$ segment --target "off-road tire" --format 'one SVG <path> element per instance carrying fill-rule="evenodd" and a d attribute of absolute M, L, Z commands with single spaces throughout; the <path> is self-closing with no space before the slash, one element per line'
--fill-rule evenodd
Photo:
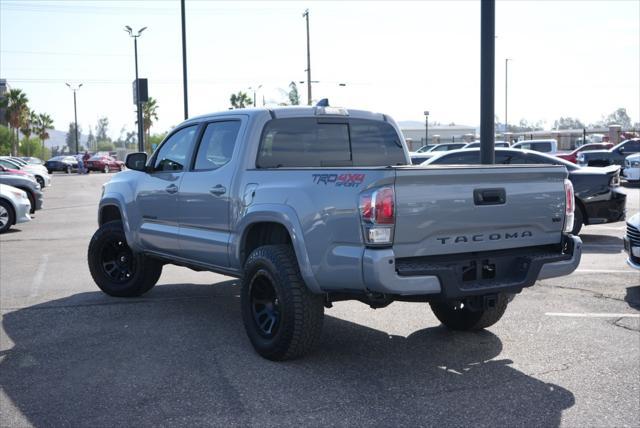
<path fill-rule="evenodd" d="M 322 295 L 314 294 L 308 290 L 301 276 L 294 251 L 287 245 L 267 245 L 255 249 L 248 258 L 245 264 L 242 282 L 241 301 L 242 317 L 247 334 L 256 352 L 266 359 L 277 361 L 295 359 L 311 351 L 317 343 L 321 335 L 324 313 L 324 299 Z M 260 277 L 269 279 L 277 299 L 279 319 L 277 329 L 270 337 L 264 335 L 254 318 L 254 309 L 252 297 L 252 288 L 256 283 L 256 278 Z"/>
<path fill-rule="evenodd" d="M 163 264 L 156 260 L 138 253 L 131 252 L 132 256 L 131 263 L 136 266 L 130 278 L 123 283 L 119 283 L 111 279 L 104 270 L 102 257 L 104 247 L 116 241 L 120 242 L 128 249 L 124 232 L 121 221 L 117 220 L 106 223 L 95 232 L 90 242 L 87 256 L 90 273 L 95 282 L 102 291 L 111 296 L 118 297 L 134 297 L 139 296 L 147 292 L 157 283 L 162 271 Z"/>
<path fill-rule="evenodd" d="M 505 312 L 509 302 L 509 298 L 505 293 L 500 293 L 497 297 L 496 305 L 491 308 L 475 311 L 465 307 L 459 308 L 453 301 L 436 301 L 430 302 L 431 309 L 440 322 L 448 328 L 454 330 L 466 331 L 475 330 L 480 330 L 491 326 L 499 321 Z"/>
<path fill-rule="evenodd" d="M 0 234 L 1 234 L 9 230 L 11 226 L 15 224 L 16 217 L 15 212 L 11 203 L 4 199 L 0 199 L 0 206 L 2 206 L 6 212 L 7 217 L 6 220 L 7 221 L 5 225 L 0 227 Z"/>
<path fill-rule="evenodd" d="M 573 228 L 571 232 L 572 235 L 577 236 L 580 232 L 584 224 L 584 216 L 581 208 L 577 205 L 575 205 L 574 216 L 574 221 Z"/>

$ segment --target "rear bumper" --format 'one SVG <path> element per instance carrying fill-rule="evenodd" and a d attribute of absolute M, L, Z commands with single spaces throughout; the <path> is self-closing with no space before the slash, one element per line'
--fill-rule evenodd
<path fill-rule="evenodd" d="M 623 173 L 620 175 L 628 181 L 636 181 L 640 180 L 640 168 L 636 167 L 628 167 L 623 170 Z"/>
<path fill-rule="evenodd" d="M 576 269 L 580 262 L 582 241 L 577 237 L 566 235 L 562 245 L 452 255 L 442 256 L 396 259 L 392 249 L 366 249 L 363 258 L 363 278 L 368 291 L 388 294 L 409 296 L 438 294 L 445 298 L 456 298 L 502 292 L 515 293 L 534 284 L 536 280 L 568 275 Z"/>
<path fill-rule="evenodd" d="M 601 224 L 621 221 L 625 219 L 626 213 L 626 194 L 616 190 L 609 192 L 610 197 L 606 200 L 598 200 L 584 203 L 587 218 L 586 224 Z"/>

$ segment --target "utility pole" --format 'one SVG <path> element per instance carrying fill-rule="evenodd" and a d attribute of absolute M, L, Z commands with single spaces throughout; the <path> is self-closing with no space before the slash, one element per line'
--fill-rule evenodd
<path fill-rule="evenodd" d="M 425 145 L 428 145 L 428 125 L 429 111 L 424 111 L 425 119 Z"/>
<path fill-rule="evenodd" d="M 495 110 L 494 104 L 495 98 L 495 0 L 481 0 L 481 100 L 480 137 L 481 141 L 480 146 L 481 164 L 495 164 L 495 150 L 494 146 L 495 134 L 494 122 L 495 118 L 494 114 Z"/>
<path fill-rule="evenodd" d="M 65 84 L 71 89 L 73 93 L 74 107 L 74 120 L 75 134 L 75 138 L 76 154 L 79 154 L 79 136 L 77 118 L 77 111 L 76 92 L 84 85 L 81 83 L 75 88 L 74 88 L 68 83 Z"/>
<path fill-rule="evenodd" d="M 307 48 L 307 79 L 308 101 L 308 106 L 312 105 L 312 98 L 311 77 L 310 54 L 310 45 L 309 22 L 309 11 L 310 10 L 306 9 L 302 16 L 306 18 L 306 26 Z"/>
<path fill-rule="evenodd" d="M 135 85 L 136 99 L 137 117 L 138 139 L 138 150 L 143 153 L 144 149 L 144 140 L 143 123 L 142 106 L 140 90 L 140 82 L 138 76 L 138 66 L 137 43 L 137 39 L 141 34 L 147 27 L 144 27 L 139 30 L 137 34 L 134 35 L 132 30 L 130 26 L 125 26 L 125 31 L 127 31 L 130 36 L 134 38 L 134 47 L 135 69 Z"/>
<path fill-rule="evenodd" d="M 187 78 L 187 73 L 186 32 L 185 9 L 185 0 L 181 0 L 181 12 L 182 34 L 182 45 L 183 79 L 183 87 L 184 109 L 184 120 L 188 119 L 188 101 Z"/>

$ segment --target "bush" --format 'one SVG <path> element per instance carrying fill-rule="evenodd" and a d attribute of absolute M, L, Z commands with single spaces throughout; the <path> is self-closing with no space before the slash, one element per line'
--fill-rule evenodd
<path fill-rule="evenodd" d="M 0 125 L 0 155 L 7 155 L 11 154 L 12 144 L 13 138 L 14 138 L 13 134 L 11 130 L 5 126 Z"/>
<path fill-rule="evenodd" d="M 43 145 L 41 140 L 37 138 L 31 138 L 29 139 L 24 139 L 20 142 L 19 147 L 19 156 L 31 156 L 40 158 L 47 161 L 51 156 L 51 150 L 45 146 L 43 154 Z"/>
<path fill-rule="evenodd" d="M 102 152 L 110 152 L 116 150 L 112 142 L 103 140 L 104 141 L 98 141 L 97 144 L 97 150 L 95 151 Z"/>

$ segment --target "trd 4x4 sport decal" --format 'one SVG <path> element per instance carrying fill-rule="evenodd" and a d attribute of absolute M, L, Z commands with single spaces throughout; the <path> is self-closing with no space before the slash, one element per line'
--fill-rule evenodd
<path fill-rule="evenodd" d="M 312 174 L 314 184 L 333 185 L 337 187 L 357 187 L 364 182 L 366 174 L 357 174 L 346 173 L 342 174 Z"/>

